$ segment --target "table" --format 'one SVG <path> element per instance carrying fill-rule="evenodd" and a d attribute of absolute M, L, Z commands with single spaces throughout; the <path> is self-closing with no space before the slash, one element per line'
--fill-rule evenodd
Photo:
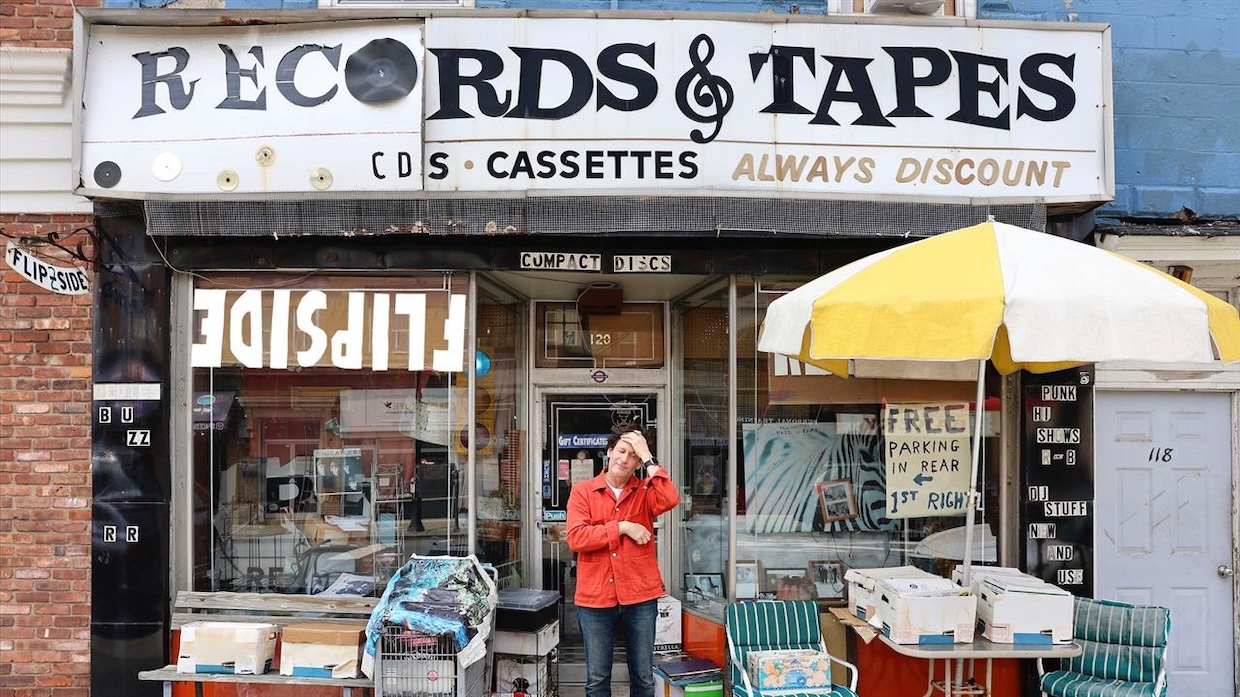
<path fill-rule="evenodd" d="M 996 643 L 979 636 L 971 643 L 933 644 L 897 644 L 879 632 L 879 639 L 894 651 L 905 656 L 927 659 L 929 664 L 926 697 L 930 697 L 936 689 L 942 691 L 945 697 L 963 697 L 967 695 L 990 695 L 992 668 L 991 662 L 995 659 L 1069 658 L 1080 655 L 1084 649 L 1076 642 L 1059 644 L 1010 644 Z M 986 684 L 982 686 L 976 683 L 973 668 L 975 660 L 987 661 Z M 942 660 L 944 668 L 944 681 L 934 681 L 934 664 L 935 660 Z M 967 683 L 964 667 L 965 660 L 969 663 Z M 953 678 L 953 663 L 959 668 Z"/>
<path fill-rule="evenodd" d="M 270 672 L 259 675 L 245 675 L 201 673 L 197 674 L 178 673 L 175 665 L 168 665 L 163 668 L 139 672 L 139 679 L 145 681 L 162 681 L 164 685 L 163 695 L 171 697 L 173 684 L 179 682 L 191 682 L 195 684 L 195 694 L 199 697 L 203 694 L 202 684 L 206 682 L 228 683 L 267 684 L 331 687 L 339 688 L 343 697 L 352 697 L 365 694 L 369 691 L 373 692 L 374 684 L 370 678 L 321 678 L 290 676 L 281 675 L 277 672 Z"/>

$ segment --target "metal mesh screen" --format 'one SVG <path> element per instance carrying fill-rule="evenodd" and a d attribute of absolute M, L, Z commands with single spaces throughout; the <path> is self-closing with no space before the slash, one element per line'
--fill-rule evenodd
<path fill-rule="evenodd" d="M 788 235 L 822 237 L 856 237 L 925 236 L 983 222 L 989 214 L 1002 222 L 1042 231 L 1047 218 L 1044 204 L 987 205 L 720 197 L 627 196 L 623 197 L 572 197 L 420 199 L 276 200 L 182 202 L 146 201 L 149 234 L 160 236 L 352 236 L 394 234 L 467 235 L 593 235 L 632 234 L 738 236 Z"/>

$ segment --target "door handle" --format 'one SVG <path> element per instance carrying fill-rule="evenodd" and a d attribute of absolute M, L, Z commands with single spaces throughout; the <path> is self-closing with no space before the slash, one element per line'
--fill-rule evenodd
<path fill-rule="evenodd" d="M 1220 578 L 1226 578 L 1230 577 L 1234 575 L 1234 571 L 1232 568 L 1225 565 L 1219 565 L 1216 570 L 1216 571 Z"/>

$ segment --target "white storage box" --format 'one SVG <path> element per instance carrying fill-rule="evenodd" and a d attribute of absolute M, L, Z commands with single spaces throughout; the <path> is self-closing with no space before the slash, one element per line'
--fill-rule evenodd
<path fill-rule="evenodd" d="M 655 636 L 655 648 L 667 648 L 671 647 L 680 648 L 682 644 L 682 629 L 681 602 L 676 598 L 665 595 L 657 600 L 657 612 Z"/>
<path fill-rule="evenodd" d="M 881 626 L 876 614 L 876 597 L 874 593 L 874 587 L 877 581 L 887 578 L 937 578 L 933 574 L 912 566 L 849 569 L 844 576 L 848 589 L 848 604 L 849 612 L 875 626 Z"/>
<path fill-rule="evenodd" d="M 975 594 L 980 591 L 982 582 L 989 577 L 995 576 L 1030 579 L 1040 581 L 1037 577 L 1027 574 L 1019 569 L 1011 567 L 981 566 L 972 566 L 970 588 Z M 951 580 L 959 586 L 963 586 L 963 565 L 958 565 L 952 569 Z"/>
<path fill-rule="evenodd" d="M 181 629 L 177 665 L 177 673 L 216 673 L 253 675 L 262 674 L 270 670 L 274 656 L 278 629 L 274 624 L 262 623 L 195 621 L 184 625 Z"/>
<path fill-rule="evenodd" d="M 929 579 L 887 579 L 877 582 L 874 592 L 877 596 L 877 612 L 883 633 L 897 644 L 922 644 L 971 643 L 974 639 L 977 611 L 977 597 L 947 579 L 937 577 Z"/>
<path fill-rule="evenodd" d="M 985 579 L 978 595 L 978 618 L 984 637 L 996 643 L 1035 644 L 1067 643 L 1072 640 L 1074 601 L 1070 593 L 1058 587 L 1030 577 L 991 576 Z"/>
<path fill-rule="evenodd" d="M 560 620 L 555 620 L 532 632 L 508 630 L 496 630 L 493 649 L 495 653 L 525 656 L 545 656 L 553 649 L 557 647 L 560 639 Z"/>
<path fill-rule="evenodd" d="M 361 676 L 361 656 L 367 624 L 300 623 L 285 626 L 281 634 L 280 675 L 338 678 L 356 678 Z"/>

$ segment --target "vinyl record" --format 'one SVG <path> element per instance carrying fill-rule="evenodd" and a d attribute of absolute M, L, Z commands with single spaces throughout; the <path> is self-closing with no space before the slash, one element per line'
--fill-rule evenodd
<path fill-rule="evenodd" d="M 121 176 L 121 169 L 115 162 L 109 161 L 105 161 L 98 164 L 93 173 L 95 182 L 102 188 L 111 188 L 115 186 L 119 183 Z"/>
<path fill-rule="evenodd" d="M 413 54 L 403 43 L 394 39 L 387 38 L 373 40 L 354 53 L 347 59 L 345 67 L 345 80 L 348 91 L 360 102 L 374 104 L 396 100 L 408 95 L 416 84 L 418 76 L 417 64 Z"/>

